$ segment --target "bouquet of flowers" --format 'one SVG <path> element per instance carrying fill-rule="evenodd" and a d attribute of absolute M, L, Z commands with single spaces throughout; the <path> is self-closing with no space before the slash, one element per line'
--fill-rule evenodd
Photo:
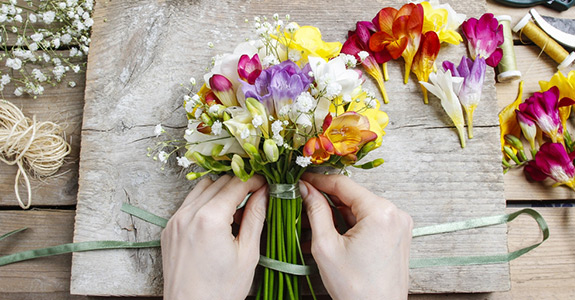
<path fill-rule="evenodd" d="M 282 20 L 277 14 L 271 19 L 255 17 L 255 31 L 257 38 L 237 45 L 233 52 L 215 57 L 210 71 L 204 77 L 205 83 L 196 93 L 191 89 L 184 104 L 189 122 L 185 135 L 185 155 L 177 158 L 179 164 L 185 167 L 195 163 L 205 171 L 187 173 L 187 179 L 193 180 L 210 173 L 217 174 L 232 172 L 244 181 L 256 174 L 264 175 L 270 186 L 270 197 L 267 219 L 267 238 L 265 256 L 272 259 L 293 264 L 303 264 L 300 242 L 302 202 L 297 183 L 304 171 L 313 166 L 329 166 L 344 170 L 350 166 L 367 169 L 381 165 L 384 160 L 378 159 L 359 165 L 358 162 L 370 152 L 380 146 L 388 120 L 387 114 L 379 110 L 380 102 L 373 94 L 363 88 L 364 78 L 361 71 L 354 69 L 357 62 L 356 57 L 340 53 L 343 44 L 336 42 L 324 42 L 318 27 L 302 26 L 290 21 L 289 16 Z M 258 294 L 265 299 L 300 298 L 300 284 L 296 276 L 265 268 L 264 278 Z M 164 163 L 173 152 L 160 151 L 157 157 Z M 163 130 L 159 124 L 155 134 L 161 134 Z M 192 86 L 196 85 L 195 79 L 191 79 Z"/>

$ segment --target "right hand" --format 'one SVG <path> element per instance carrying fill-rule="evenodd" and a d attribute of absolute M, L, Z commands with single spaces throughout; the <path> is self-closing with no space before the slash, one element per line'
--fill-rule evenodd
<path fill-rule="evenodd" d="M 300 182 L 300 189 L 312 231 L 312 254 L 317 264 L 323 284 L 332 298 L 345 300 L 352 299 L 407 299 L 409 284 L 409 251 L 411 242 L 413 223 L 410 216 L 390 202 L 370 192 L 347 177 L 340 175 L 328 175 L 305 173 Z M 320 191 L 330 195 L 335 202 L 339 202 L 351 210 L 351 219 L 356 224 L 343 235 L 339 234 L 334 226 L 330 206 Z"/>

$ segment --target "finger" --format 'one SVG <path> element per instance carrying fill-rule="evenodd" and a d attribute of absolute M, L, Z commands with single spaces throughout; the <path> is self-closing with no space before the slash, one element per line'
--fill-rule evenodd
<path fill-rule="evenodd" d="M 206 206 L 210 205 L 210 208 L 221 212 L 231 218 L 235 212 L 237 207 L 245 198 L 248 193 L 254 192 L 264 186 L 266 182 L 262 176 L 256 175 L 244 182 L 242 182 L 237 176 L 230 179 L 225 186 L 220 187 L 218 192 Z"/>
<path fill-rule="evenodd" d="M 328 241 L 338 235 L 337 231 L 334 226 L 331 209 L 327 201 L 321 193 L 310 184 L 302 180 L 300 183 L 300 190 L 312 231 L 312 243 L 324 243 L 319 241 L 319 239 L 327 239 Z"/>
<path fill-rule="evenodd" d="M 257 251 L 259 248 L 260 239 L 266 217 L 267 195 L 267 186 L 263 186 L 252 194 L 252 195 L 248 201 L 243 214 L 238 237 L 240 245 L 243 245 L 252 250 Z"/>
<path fill-rule="evenodd" d="M 181 209 L 192 204 L 196 198 L 200 195 L 212 184 L 213 184 L 213 180 L 211 178 L 207 177 L 197 183 L 195 186 L 186 197 L 182 204 L 180 208 Z"/>
<path fill-rule="evenodd" d="M 341 175 L 326 175 L 314 173 L 304 173 L 302 179 L 308 182 L 315 187 L 315 188 L 328 194 L 336 196 L 344 205 L 350 207 L 358 220 L 368 215 L 375 199 L 379 198 L 368 190 L 351 180 L 349 177 Z M 388 202 L 386 199 L 377 199 L 378 201 Z"/>

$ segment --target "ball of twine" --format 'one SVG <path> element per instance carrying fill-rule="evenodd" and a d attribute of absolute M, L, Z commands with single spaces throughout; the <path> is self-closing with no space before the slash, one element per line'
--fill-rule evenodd
<path fill-rule="evenodd" d="M 10 165 L 18 165 L 18 170 L 15 179 L 14 188 L 19 205 L 24 209 L 29 208 L 32 200 L 30 179 L 25 167 L 29 170 L 32 176 L 40 178 L 50 176 L 56 173 L 63 164 L 65 158 L 70 152 L 70 146 L 62 136 L 62 130 L 60 126 L 52 122 L 37 122 L 35 116 L 31 119 L 25 116 L 20 109 L 10 102 L 4 100 L 0 100 L 0 161 Z M 19 193 L 19 179 L 21 175 L 28 191 L 28 195 L 27 204 L 23 203 Z"/>

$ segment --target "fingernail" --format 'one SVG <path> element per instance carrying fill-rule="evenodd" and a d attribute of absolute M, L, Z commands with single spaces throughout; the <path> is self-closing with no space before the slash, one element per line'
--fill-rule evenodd
<path fill-rule="evenodd" d="M 301 193 L 302 198 L 306 198 L 309 192 L 307 187 L 305 183 L 302 183 L 304 182 L 300 180 L 299 183 L 300 195 Z"/>

